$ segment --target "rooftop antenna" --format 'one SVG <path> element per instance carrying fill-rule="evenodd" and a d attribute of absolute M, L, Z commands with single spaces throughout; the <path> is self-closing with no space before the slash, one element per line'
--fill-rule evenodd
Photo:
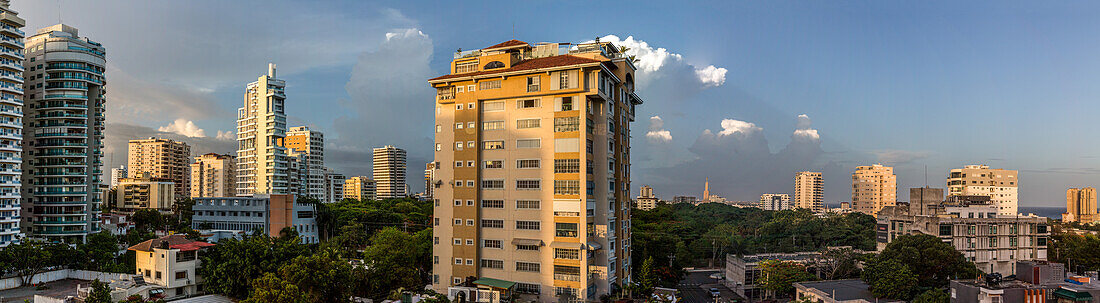
<path fill-rule="evenodd" d="M 925 182 L 925 186 L 927 189 L 928 185 L 928 174 L 927 165 L 925 165 Z"/>
<path fill-rule="evenodd" d="M 62 14 L 62 1 L 60 0 L 57 1 L 58 7 L 58 23 L 61 24 L 63 23 Z"/>

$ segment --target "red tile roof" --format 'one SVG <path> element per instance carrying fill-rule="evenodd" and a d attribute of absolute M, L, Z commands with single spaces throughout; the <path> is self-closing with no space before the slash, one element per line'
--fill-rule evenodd
<path fill-rule="evenodd" d="M 580 57 L 569 55 L 561 55 L 548 57 L 532 59 L 520 62 L 514 65 L 510 68 L 503 69 L 499 69 L 459 74 L 453 74 L 445 75 L 429 79 L 429 81 L 442 80 L 463 77 L 475 76 L 489 74 L 529 70 L 573 65 L 593 63 L 598 63 L 602 61 L 593 59 Z"/>
<path fill-rule="evenodd" d="M 513 39 L 508 41 L 507 41 L 488 47 L 483 49 L 491 49 L 508 47 L 522 45 L 528 45 L 528 43 L 521 41 Z"/>
<path fill-rule="evenodd" d="M 214 244 L 198 241 L 189 240 L 182 235 L 176 234 L 154 239 L 148 240 L 128 248 L 128 250 L 152 252 L 154 248 L 158 248 L 162 249 L 167 248 L 174 249 L 178 249 L 185 251 L 197 250 L 201 248 L 215 246 Z"/>

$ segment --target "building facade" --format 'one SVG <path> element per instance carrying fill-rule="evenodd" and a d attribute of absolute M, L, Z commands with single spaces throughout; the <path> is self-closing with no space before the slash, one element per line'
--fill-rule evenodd
<path fill-rule="evenodd" d="M 148 174 L 152 178 L 162 178 L 169 179 L 176 184 L 174 188 L 176 197 L 188 197 L 191 180 L 189 171 L 191 155 L 189 145 L 185 143 L 168 139 L 148 138 L 149 139 L 130 140 L 128 146 L 128 156 L 127 161 L 128 173 L 133 175 Z"/>
<path fill-rule="evenodd" d="M 201 265 L 199 251 L 216 245 L 204 242 L 190 240 L 182 235 L 171 235 L 155 239 L 151 239 L 133 246 L 127 249 L 135 252 L 135 259 L 136 275 L 142 276 L 144 282 L 156 285 L 162 288 L 159 292 L 163 299 L 171 300 L 195 295 L 201 293 L 202 278 L 198 274 L 198 269 Z"/>
<path fill-rule="evenodd" d="M 971 196 L 976 195 L 989 196 L 1002 215 L 1015 215 L 1018 211 L 1018 170 L 992 169 L 985 165 L 967 165 L 960 169 L 952 169 L 947 179 L 948 195 L 953 196 L 960 195 Z"/>
<path fill-rule="evenodd" d="M 437 179 L 435 175 L 437 168 L 434 161 L 426 164 L 424 175 L 425 187 L 424 195 L 427 199 L 431 200 L 434 195 L 434 188 L 436 188 L 435 182 L 433 180 Z"/>
<path fill-rule="evenodd" d="M 111 180 L 110 187 L 115 187 L 118 185 L 118 181 L 123 178 L 128 178 L 127 170 L 125 165 L 121 165 L 120 167 L 111 169 Z"/>
<path fill-rule="evenodd" d="M 379 148 L 373 148 L 373 178 L 377 186 L 377 199 L 401 198 L 406 196 L 407 192 L 406 186 L 406 150 L 390 146 L 386 146 Z"/>
<path fill-rule="evenodd" d="M 11 10 L 7 1 L 1 1 L 0 6 L 0 247 L 19 242 L 24 235 L 19 223 L 22 216 L 20 198 L 23 183 L 21 179 L 21 160 L 23 156 L 24 88 L 24 33 L 22 29 L 25 25 L 25 21 L 15 11 Z"/>
<path fill-rule="evenodd" d="M 24 87 L 23 172 L 23 231 L 34 237 L 50 241 L 83 242 L 88 234 L 98 232 L 96 221 L 102 201 L 100 192 L 104 121 L 106 94 L 103 72 L 106 64 L 105 49 L 101 44 L 79 35 L 77 29 L 67 25 L 59 24 L 41 29 L 33 36 L 27 38 L 25 46 L 26 66 L 23 76 L 26 80 Z"/>
<path fill-rule="evenodd" d="M 790 199 L 790 195 L 784 194 L 773 193 L 771 194 L 762 194 L 758 203 L 757 207 L 763 210 L 776 211 L 787 210 L 792 209 L 792 207 Z"/>
<path fill-rule="evenodd" d="M 914 188 L 910 188 L 909 197 L 909 214 L 916 215 L 935 215 L 943 212 L 942 206 L 944 202 L 944 189 L 940 188 L 933 188 L 925 186 L 927 187 Z"/>
<path fill-rule="evenodd" d="M 267 74 L 260 76 L 256 82 L 249 83 L 246 87 L 243 106 L 238 109 L 237 128 L 238 149 L 237 154 L 237 196 L 250 196 L 256 194 L 287 194 L 289 184 L 287 150 L 284 146 L 287 133 L 285 106 L 285 81 L 277 78 L 275 64 L 269 63 Z"/>
<path fill-rule="evenodd" d="M 542 302 L 573 301 L 593 301 L 630 281 L 630 131 L 635 106 L 643 102 L 634 92 L 634 64 L 617 46 L 604 42 L 569 45 L 527 43 L 513 40 L 483 49 L 456 53 L 450 74 L 428 80 L 438 93 L 435 102 L 435 157 L 442 186 L 436 189 L 435 228 L 433 289 L 444 293 L 470 277 L 498 279 L 515 282 L 514 293 Z"/>
<path fill-rule="evenodd" d="M 823 176 L 821 172 L 815 172 L 805 171 L 796 173 L 794 199 L 794 207 L 809 209 L 816 213 L 822 213 L 825 209 L 823 191 Z"/>
<path fill-rule="evenodd" d="M 131 212 L 142 209 L 152 209 L 167 213 L 171 212 L 176 201 L 175 190 L 176 183 L 174 179 L 153 177 L 151 173 L 136 173 L 133 178 L 124 178 L 120 180 L 120 184 L 115 190 L 115 195 L 114 200 L 116 208 L 125 212 Z"/>
<path fill-rule="evenodd" d="M 885 207 L 896 205 L 897 188 L 897 181 L 892 167 L 884 166 L 879 164 L 875 164 L 870 166 L 858 166 L 852 174 L 852 199 L 851 204 L 852 210 L 866 214 L 873 215 L 877 215 L 878 211 Z"/>
<path fill-rule="evenodd" d="M 345 191 L 344 187 L 346 183 L 346 176 L 335 172 L 331 168 L 327 168 L 324 176 L 325 184 L 325 192 L 323 202 L 337 202 L 343 200 Z"/>
<path fill-rule="evenodd" d="M 285 147 L 289 149 L 291 154 L 300 153 L 300 178 L 297 183 L 297 192 L 303 195 L 323 201 L 325 190 L 325 182 L 324 178 L 325 174 L 324 157 L 324 139 L 323 134 L 319 131 L 310 129 L 308 126 L 300 126 L 290 128 L 287 134 Z"/>
<path fill-rule="evenodd" d="M 213 153 L 208 153 L 201 156 L 195 157 L 195 161 L 190 165 L 190 197 L 194 198 L 203 197 L 223 197 L 234 196 L 237 194 L 236 187 L 237 183 L 236 174 L 236 164 L 234 156 L 228 154 L 224 155 Z"/>
<path fill-rule="evenodd" d="M 297 203 L 294 195 L 265 195 L 259 194 L 251 197 L 228 197 L 194 198 L 195 203 L 193 207 L 192 228 L 198 230 L 230 230 L 251 233 L 257 230 L 277 238 L 283 228 L 290 227 L 297 231 L 302 243 L 319 243 L 318 228 L 316 222 L 314 205 Z"/>
<path fill-rule="evenodd" d="M 1066 212 L 1062 216 L 1062 222 L 1068 222 L 1092 223 L 1098 220 L 1097 214 L 1096 191 L 1094 187 L 1087 187 L 1083 188 L 1069 188 L 1066 192 Z"/>
<path fill-rule="evenodd" d="M 353 199 L 364 201 L 369 200 L 376 200 L 375 183 L 373 180 L 365 176 L 354 176 L 346 179 L 344 185 L 344 198 Z"/>

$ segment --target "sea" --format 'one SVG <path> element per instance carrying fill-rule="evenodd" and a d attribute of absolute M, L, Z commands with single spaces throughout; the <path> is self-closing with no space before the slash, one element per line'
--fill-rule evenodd
<path fill-rule="evenodd" d="M 1023 214 L 1027 214 L 1031 213 L 1039 216 L 1054 219 L 1061 219 L 1061 214 L 1065 212 L 1065 207 L 1019 207 L 1019 213 Z M 831 208 L 839 207 L 841 205 L 838 203 L 827 203 L 828 207 Z"/>

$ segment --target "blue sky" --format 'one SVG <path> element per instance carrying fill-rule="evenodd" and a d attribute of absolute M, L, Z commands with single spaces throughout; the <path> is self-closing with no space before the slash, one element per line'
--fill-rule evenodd
<path fill-rule="evenodd" d="M 611 35 L 630 40 L 641 50 L 673 56 L 647 61 L 651 84 L 640 91 L 644 100 L 634 129 L 634 187 L 650 183 L 661 197 L 701 193 L 703 178 L 710 176 L 715 192 L 734 200 L 751 200 L 766 192 L 792 192 L 795 170 L 825 171 L 827 202 L 848 200 L 848 175 L 854 166 L 879 162 L 896 166 L 901 189 L 925 184 L 942 187 L 948 168 L 980 163 L 1021 170 L 1021 206 L 1062 206 L 1065 187 L 1100 185 L 1096 114 L 1099 110 L 1100 44 L 1093 38 L 1100 29 L 1099 3 L 1082 1 L 1032 3 L 1009 1 L 847 1 L 704 1 L 687 3 L 639 1 L 622 4 L 582 2 L 417 2 L 316 1 L 306 5 L 292 1 L 62 1 L 62 19 L 109 48 L 108 151 L 121 164 L 125 140 L 140 136 L 174 136 L 194 144 L 197 152 L 233 152 L 234 141 L 217 139 L 217 131 L 231 131 L 245 85 L 265 71 L 265 62 L 278 62 L 280 76 L 288 81 L 288 111 L 292 124 L 310 124 L 326 133 L 329 165 L 346 175 L 369 174 L 368 148 L 392 143 L 410 150 L 410 176 L 431 156 L 431 93 L 425 78 L 445 72 L 453 50 L 480 48 L 513 38 L 531 42 L 578 42 Z M 57 1 L 15 0 L 13 6 L 28 22 L 28 32 L 57 22 Z M 710 66 L 726 69 L 721 85 L 701 83 L 694 72 Z M 646 137 L 649 130 L 668 132 L 669 140 Z M 796 129 L 817 131 L 813 138 L 794 135 Z"/>

